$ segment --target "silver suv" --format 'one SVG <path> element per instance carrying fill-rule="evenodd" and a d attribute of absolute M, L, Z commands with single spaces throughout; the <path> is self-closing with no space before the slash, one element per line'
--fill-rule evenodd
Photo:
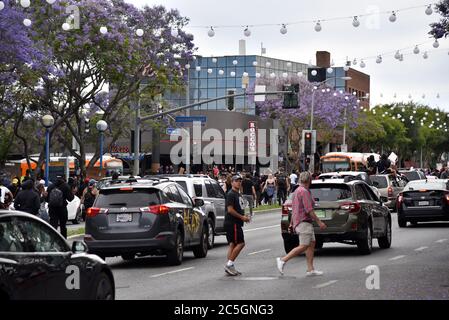
<path fill-rule="evenodd" d="M 209 232 L 208 233 L 208 247 L 209 249 L 213 248 L 215 236 L 218 235 L 225 235 L 224 225 L 225 209 L 225 194 L 222 188 L 217 181 L 206 175 L 193 174 L 177 175 L 176 174 L 172 175 L 157 175 L 156 177 L 162 178 L 166 178 L 179 184 L 193 200 L 197 199 L 201 199 L 205 202 L 201 208 L 206 215 L 208 219 Z M 147 176 L 143 179 L 154 177 L 156 176 Z"/>

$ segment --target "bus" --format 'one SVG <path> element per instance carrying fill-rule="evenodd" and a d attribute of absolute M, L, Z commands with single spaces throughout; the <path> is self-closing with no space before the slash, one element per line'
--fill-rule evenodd
<path fill-rule="evenodd" d="M 70 176 L 75 175 L 75 157 L 71 156 L 51 156 L 49 164 L 49 180 L 53 181 L 57 175 L 68 175 Z M 105 177 L 107 172 L 117 171 L 123 174 L 123 161 L 109 155 L 103 155 L 103 169 L 100 175 L 100 160 L 98 159 L 94 165 L 93 168 L 87 169 L 87 176 L 94 178 Z M 20 172 L 19 176 L 24 176 L 29 168 L 25 158 L 20 160 L 14 161 L 20 165 Z M 31 170 L 34 171 L 37 167 L 38 156 L 31 156 Z M 89 162 L 92 158 L 94 154 L 86 154 L 86 158 L 85 165 L 88 166 Z M 42 169 L 45 170 L 45 161 Z"/>
<path fill-rule="evenodd" d="M 367 169 L 368 159 L 369 156 L 373 155 L 376 162 L 380 160 L 380 155 L 375 153 L 368 153 L 346 152 L 330 152 L 320 158 L 320 168 L 322 173 L 342 171 L 364 171 Z"/>

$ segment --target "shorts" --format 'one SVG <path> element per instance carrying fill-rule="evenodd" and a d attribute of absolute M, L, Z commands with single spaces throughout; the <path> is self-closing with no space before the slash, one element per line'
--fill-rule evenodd
<path fill-rule="evenodd" d="M 296 227 L 295 231 L 299 234 L 299 241 L 300 245 L 310 245 L 310 243 L 316 241 L 315 237 L 313 224 L 308 222 L 302 222 Z"/>
<path fill-rule="evenodd" d="M 244 236 L 242 226 L 239 225 L 235 223 L 231 223 L 233 224 L 225 224 L 226 236 L 229 245 L 231 243 L 237 244 L 244 243 Z"/>

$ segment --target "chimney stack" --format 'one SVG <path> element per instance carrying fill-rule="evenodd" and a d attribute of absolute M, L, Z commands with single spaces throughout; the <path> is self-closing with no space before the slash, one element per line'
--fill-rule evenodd
<path fill-rule="evenodd" d="M 330 67 L 330 53 L 326 51 L 317 51 L 316 54 L 316 63 L 317 67 L 323 68 L 327 68 Z"/>

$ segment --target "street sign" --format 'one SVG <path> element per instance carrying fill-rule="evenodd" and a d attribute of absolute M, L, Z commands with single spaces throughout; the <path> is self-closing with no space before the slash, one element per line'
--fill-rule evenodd
<path fill-rule="evenodd" d="M 348 152 L 348 148 L 347 144 L 342 144 L 341 147 L 341 152 Z"/>
<path fill-rule="evenodd" d="M 181 133 L 180 134 L 180 129 L 178 128 L 172 128 L 168 127 L 170 128 L 166 128 L 166 134 L 168 135 L 172 135 L 172 134 L 176 135 L 180 135 Z"/>
<path fill-rule="evenodd" d="M 177 123 L 195 122 L 196 121 L 204 123 L 207 122 L 207 117 L 205 116 L 177 116 L 176 115 L 175 120 Z"/>

